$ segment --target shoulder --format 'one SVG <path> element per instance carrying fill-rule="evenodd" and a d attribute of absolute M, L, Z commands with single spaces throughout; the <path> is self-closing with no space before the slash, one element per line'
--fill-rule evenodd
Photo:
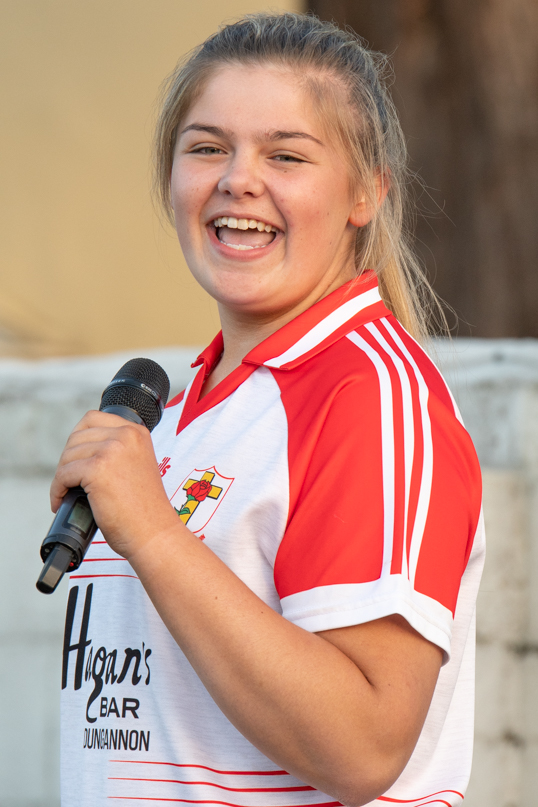
<path fill-rule="evenodd" d="M 456 404 L 444 379 L 426 352 L 405 330 L 391 314 L 365 324 L 349 332 L 317 355 L 290 371 L 282 370 L 272 371 L 280 391 L 289 422 L 302 421 L 312 413 L 322 410 L 328 414 L 335 406 L 340 414 L 347 412 L 356 415 L 367 412 L 373 407 L 394 417 L 411 407 L 417 417 L 422 409 L 441 409 L 447 426 L 453 420 L 455 425 L 460 419 Z"/>

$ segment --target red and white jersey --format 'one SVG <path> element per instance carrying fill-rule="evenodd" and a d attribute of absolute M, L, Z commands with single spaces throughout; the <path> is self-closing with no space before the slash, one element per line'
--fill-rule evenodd
<path fill-rule="evenodd" d="M 443 649 L 445 659 L 421 736 L 405 771 L 376 805 L 460 805 L 470 774 L 473 730 L 475 601 L 484 557 L 480 472 L 475 452 L 447 387 L 433 363 L 384 306 L 371 272 L 327 296 L 251 351 L 239 368 L 199 401 L 202 383 L 223 352 L 219 335 L 194 365 L 200 368 L 185 393 L 171 401 L 153 437 L 164 486 L 179 518 L 273 609 L 309 632 L 353 625 L 400 613 L 420 634 Z M 104 807 L 111 800 L 255 807 L 337 807 L 333 799 L 279 769 L 236 730 L 211 699 L 160 619 L 129 563 L 113 552 L 98 534 L 82 566 L 71 576 L 63 662 L 62 807 Z"/>

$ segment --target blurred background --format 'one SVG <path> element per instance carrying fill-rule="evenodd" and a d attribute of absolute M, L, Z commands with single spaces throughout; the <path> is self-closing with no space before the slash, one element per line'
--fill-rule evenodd
<path fill-rule="evenodd" d="M 315 0 L 308 8 L 300 2 L 278 2 L 151 0 L 0 0 L 1 140 L 0 197 L 2 232 L 0 287 L 0 544 L 8 563 L 0 591 L 0 807 L 58 807 L 59 675 L 66 585 L 48 599 L 33 588 L 41 566 L 37 551 L 49 524 L 48 485 L 67 434 L 86 409 L 97 405 L 102 389 L 127 357 L 149 354 L 164 365 L 177 392 L 190 380 L 190 361 L 219 328 L 215 306 L 191 279 L 172 230 L 160 222 L 150 202 L 150 146 L 158 87 L 181 56 L 211 33 L 220 23 L 255 10 L 307 10 L 355 29 L 374 48 L 391 54 L 395 72 L 392 90 L 408 140 L 419 212 L 416 229 L 418 249 L 435 288 L 456 312 L 448 315 L 455 339 L 435 345 L 436 355 L 455 392 L 484 467 L 486 517 L 490 548 L 478 611 L 476 755 L 467 804 L 471 807 L 535 807 L 538 797 L 538 136 L 538 2 L 529 0 Z"/>

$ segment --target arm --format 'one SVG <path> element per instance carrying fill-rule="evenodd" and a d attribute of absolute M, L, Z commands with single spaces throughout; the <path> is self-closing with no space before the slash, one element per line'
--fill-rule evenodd
<path fill-rule="evenodd" d="M 96 519 L 112 547 L 129 560 L 166 625 L 218 705 L 236 727 L 267 756 L 294 775 L 349 805 L 364 804 L 384 792 L 397 778 L 413 750 L 427 712 L 441 662 L 441 651 L 418 635 L 400 617 L 391 617 L 358 626 L 311 634 L 290 623 L 266 605 L 178 520 L 168 501 L 159 476 L 148 431 L 110 415 L 89 412 L 70 438 L 50 492 L 54 510 L 66 488 L 81 483 L 87 491 Z"/>

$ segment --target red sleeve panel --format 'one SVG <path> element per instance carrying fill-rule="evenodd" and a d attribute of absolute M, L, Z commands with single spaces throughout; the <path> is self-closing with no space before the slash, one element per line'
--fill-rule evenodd
<path fill-rule="evenodd" d="M 275 569 L 276 588 L 281 598 L 298 591 L 339 582 L 362 582 L 376 579 L 380 576 L 383 557 L 382 463 L 379 389 L 373 368 L 345 338 L 328 351 L 330 362 L 307 362 L 294 372 L 274 371 L 281 393 L 289 424 L 290 502 L 288 527 L 276 558 Z M 342 373 L 342 369 L 354 361 L 354 373 Z"/>
<path fill-rule="evenodd" d="M 439 373 L 421 349 L 390 316 L 358 328 L 315 358 L 290 371 L 273 370 L 287 415 L 289 432 L 290 504 L 288 526 L 275 560 L 275 582 L 280 599 L 326 586 L 343 586 L 347 596 L 358 598 L 367 590 L 371 601 L 374 581 L 389 582 L 375 588 L 375 596 L 382 599 L 384 591 L 401 592 L 410 603 L 414 591 L 454 613 L 460 582 L 468 558 L 479 516 L 481 499 L 480 472 L 470 438 L 456 418 L 453 401 Z M 397 608 L 389 612 L 406 612 Z"/>

